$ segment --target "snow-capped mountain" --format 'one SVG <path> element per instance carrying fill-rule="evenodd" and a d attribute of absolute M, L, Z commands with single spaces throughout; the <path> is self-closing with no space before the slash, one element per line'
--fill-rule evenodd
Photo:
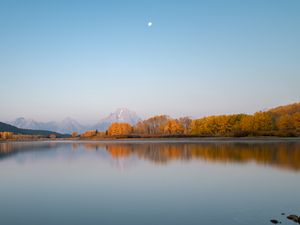
<path fill-rule="evenodd" d="M 13 121 L 9 122 L 8 123 L 19 128 L 28 129 L 43 130 L 47 130 L 56 132 L 60 133 L 71 134 L 72 132 L 76 132 L 81 133 L 87 130 L 87 127 L 84 126 L 79 123 L 75 120 L 69 117 L 59 122 L 52 121 L 50 122 L 38 122 L 32 119 L 25 119 L 24 117 L 20 117 Z"/>
<path fill-rule="evenodd" d="M 116 110 L 116 111 L 112 113 L 107 117 L 99 121 L 96 125 L 91 128 L 100 131 L 105 131 L 109 126 L 111 124 L 115 122 L 124 123 L 128 123 L 132 125 L 133 125 L 140 121 L 141 119 L 136 113 L 126 108 L 120 108 Z"/>
<path fill-rule="evenodd" d="M 57 130 L 62 133 L 70 133 L 75 132 L 82 133 L 86 131 L 87 129 L 87 127 L 81 124 L 74 119 L 67 117 L 59 123 L 57 125 L 58 129 Z"/>
<path fill-rule="evenodd" d="M 78 122 L 74 119 L 68 117 L 63 120 L 59 122 L 54 121 L 46 122 L 38 122 L 32 119 L 26 119 L 23 117 L 17 118 L 16 120 L 8 122 L 7 123 L 16 127 L 26 129 L 43 130 L 47 130 L 56 132 L 64 134 L 70 134 L 73 132 L 83 133 L 84 132 L 91 129 L 101 131 L 105 131 L 109 127 L 111 123 L 118 122 L 130 123 L 132 126 L 141 120 L 139 116 L 136 113 L 125 108 L 118 108 L 115 112 L 111 113 L 107 118 L 102 119 L 96 124 L 92 126 L 83 125 Z"/>
<path fill-rule="evenodd" d="M 42 130 L 43 130 L 43 124 L 35 121 L 32 119 L 25 119 L 24 117 L 20 117 L 15 120 L 8 123 L 19 128 L 27 129 Z"/>

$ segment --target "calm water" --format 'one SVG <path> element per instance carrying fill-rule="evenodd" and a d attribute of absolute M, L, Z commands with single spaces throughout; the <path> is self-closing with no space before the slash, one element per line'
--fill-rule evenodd
<path fill-rule="evenodd" d="M 37 142 L 33 143 L 0 143 L 0 225 L 46 225 L 60 224 L 64 225 L 89 224 L 158 225 L 214 225 L 218 224 L 227 225 L 244 224 L 242 225 L 271 224 L 270 219 L 279 219 L 284 224 L 292 224 L 281 213 L 292 213 L 300 215 L 300 142 L 239 143 L 177 143 L 173 142 L 167 143 L 144 142 L 134 143 L 60 142 Z"/>

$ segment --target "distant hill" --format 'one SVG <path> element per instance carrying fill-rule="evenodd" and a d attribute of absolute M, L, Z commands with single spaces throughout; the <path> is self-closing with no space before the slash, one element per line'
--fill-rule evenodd
<path fill-rule="evenodd" d="M 44 130 L 37 130 L 25 129 L 21 129 L 11 125 L 4 123 L 0 122 L 0 132 L 12 132 L 17 134 L 21 134 L 34 135 L 49 136 L 50 134 L 54 134 L 58 137 L 66 137 L 69 135 L 66 135 L 55 132 Z"/>
<path fill-rule="evenodd" d="M 297 113 L 295 112 L 300 112 L 300 102 L 296 103 L 295 103 L 287 105 L 276 107 L 269 110 L 267 111 L 269 112 L 276 116 L 281 116 L 287 114 L 291 115 L 292 114 Z"/>
<path fill-rule="evenodd" d="M 116 122 L 123 123 L 128 123 L 132 125 L 134 125 L 140 121 L 141 121 L 141 118 L 134 112 L 126 108 L 120 108 L 118 109 L 107 117 L 101 120 L 95 125 L 92 128 L 92 129 L 100 131 L 104 131 L 108 129 L 108 128 L 111 124 Z"/>

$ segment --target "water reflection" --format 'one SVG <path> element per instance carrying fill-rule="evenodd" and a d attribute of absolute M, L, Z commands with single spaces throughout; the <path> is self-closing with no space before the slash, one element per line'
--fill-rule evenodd
<path fill-rule="evenodd" d="M 86 142 L 71 142 L 72 151 L 76 151 L 83 148 L 86 151 L 105 151 L 109 154 L 111 158 L 119 160 L 125 158 L 135 157 L 155 163 L 160 164 L 165 164 L 174 160 L 178 160 L 187 161 L 197 159 L 212 162 L 239 163 L 243 163 L 254 162 L 258 164 L 292 170 L 296 171 L 300 171 L 300 143 L 296 142 L 259 143 L 154 143 L 141 142 L 137 143 L 120 143 Z M 8 157 L 19 152 L 34 151 L 40 151 L 57 147 L 64 145 L 68 145 L 71 143 L 59 142 L 48 142 L 32 143 L 0 143 L 0 159 Z"/>

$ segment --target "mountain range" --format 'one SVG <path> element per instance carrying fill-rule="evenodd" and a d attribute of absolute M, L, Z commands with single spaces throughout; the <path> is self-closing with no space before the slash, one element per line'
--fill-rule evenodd
<path fill-rule="evenodd" d="M 117 122 L 121 122 L 128 123 L 133 125 L 141 120 L 139 116 L 134 112 L 126 108 L 119 108 L 108 116 L 102 119 L 97 123 L 93 125 L 84 125 L 69 117 L 68 117 L 61 121 L 39 122 L 32 119 L 27 119 L 23 117 L 20 117 L 12 121 L 6 122 L 9 124 L 16 127 L 24 129 L 43 130 L 47 130 L 60 133 L 70 134 L 74 132 L 82 133 L 88 130 L 92 130 L 105 131 L 112 123 Z"/>
<path fill-rule="evenodd" d="M 65 133 L 69 134 L 73 132 L 78 132 L 80 133 L 85 131 L 86 127 L 82 125 L 75 120 L 69 117 L 59 122 L 54 121 L 46 122 L 39 122 L 32 119 L 26 119 L 23 117 L 21 117 L 14 120 L 15 121 L 7 122 L 7 123 L 17 127 L 20 128 L 26 129 L 43 130 L 47 130 L 56 132 L 61 133 Z"/>

